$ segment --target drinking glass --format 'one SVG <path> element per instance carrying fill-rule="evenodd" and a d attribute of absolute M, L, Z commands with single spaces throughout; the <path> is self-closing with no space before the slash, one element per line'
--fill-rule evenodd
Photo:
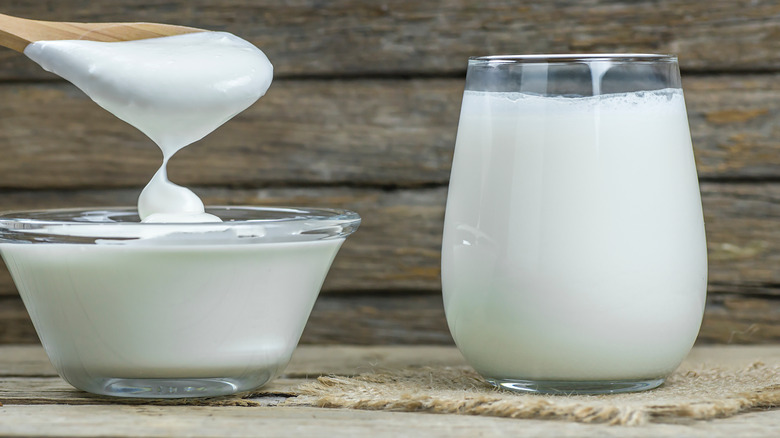
<path fill-rule="evenodd" d="M 659 386 L 687 355 L 697 336 L 704 309 L 707 279 L 706 242 L 699 189 L 676 56 L 643 54 L 591 55 L 478 56 L 469 60 L 447 202 L 442 253 L 443 298 L 448 324 L 455 342 L 469 363 L 493 385 L 517 391 L 553 393 L 604 393 L 643 390 Z"/>

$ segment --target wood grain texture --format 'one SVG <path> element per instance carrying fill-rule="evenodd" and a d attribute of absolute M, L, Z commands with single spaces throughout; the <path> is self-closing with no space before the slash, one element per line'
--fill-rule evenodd
<path fill-rule="evenodd" d="M 778 70 L 780 66 L 780 3 L 776 0 L 713 0 L 705 2 L 693 0 L 603 0 L 573 1 L 492 0 L 488 1 L 450 0 L 389 2 L 354 0 L 314 1 L 271 1 L 225 0 L 218 2 L 203 0 L 149 0 L 142 3 L 124 0 L 109 4 L 78 0 L 63 0 L 45 7 L 38 2 L 11 1 L 3 5 L 4 13 L 29 18 L 60 21 L 150 21 L 229 31 L 250 40 L 267 52 L 280 76 L 298 75 L 449 74 L 464 72 L 467 56 L 513 53 L 654 52 L 679 53 L 684 70 L 741 71 Z M 0 52 L 0 79 L 22 79 L 50 77 L 20 56 L 8 52 Z"/>
<path fill-rule="evenodd" d="M 434 345 L 403 345 L 363 346 L 331 344 L 327 345 L 301 345 L 295 350 L 289 363 L 281 376 L 289 382 L 293 379 L 302 379 L 331 374 L 349 376 L 384 369 L 429 366 L 458 366 L 465 365 L 465 361 L 460 353 L 450 346 Z M 0 378 L 25 377 L 45 378 L 58 376 L 42 347 L 36 344 L 5 344 L 0 346 Z M 710 356 L 714 354 L 711 348 L 698 348 L 698 353 Z M 770 352 L 767 348 L 755 347 L 750 350 L 765 354 Z"/>
<path fill-rule="evenodd" d="M 11 377 L 56 377 L 57 373 L 51 364 L 45 351 L 40 345 L 34 344 L 4 344 L 0 349 L 0 378 Z"/>
<path fill-rule="evenodd" d="M 195 146 L 181 151 L 171 163 L 170 176 L 177 183 L 194 186 L 209 204 L 307 205 L 351 208 L 364 216 L 362 228 L 344 245 L 325 284 L 325 292 L 357 292 L 361 294 L 324 294 L 302 339 L 308 343 L 451 343 L 440 305 L 439 254 L 443 214 L 467 56 L 482 54 L 564 52 L 672 52 L 680 55 L 688 111 L 704 202 L 710 258 L 710 298 L 700 340 L 704 342 L 776 342 L 780 336 L 780 268 L 780 93 L 780 0 L 662 0 L 510 1 L 436 0 L 428 2 L 330 1 L 166 0 L 95 2 L 83 0 L 4 3 L 2 13 L 37 19 L 79 21 L 153 21 L 230 31 L 259 45 L 274 63 L 277 80 L 260 102 Z M 99 108 L 74 87 L 56 79 L 19 53 L 0 49 L 0 210 L 131 204 L 160 163 L 160 152 L 147 138 Z M 0 268 L 0 340 L 37 341 L 5 267 Z"/>
<path fill-rule="evenodd" d="M 725 75 L 721 76 L 684 77 L 683 84 L 693 143 L 700 177 L 708 180 L 753 178 L 777 180 L 780 175 L 780 75 L 752 75 L 736 76 Z"/>
<path fill-rule="evenodd" d="M 171 162 L 169 172 L 172 180 L 182 184 L 257 186 L 272 184 L 350 184 L 412 185 L 431 182 L 444 183 L 448 179 L 463 83 L 455 80 L 413 81 L 277 81 L 262 100 L 202 141 L 181 151 Z M 161 164 L 161 155 L 157 147 L 139 132 L 100 108 L 70 84 L 0 85 L 0 148 L 4 156 L 0 163 L 0 187 L 142 187 Z"/>
<path fill-rule="evenodd" d="M 42 349 L 36 346 L 0 346 L 0 401 L 5 402 L 0 417 L 0 433 L 9 436 L 114 436 L 153 437 L 181 436 L 204 437 L 289 436 L 291 431 L 305 437 L 394 437 L 405 436 L 436 437 L 517 436 L 520 429 L 523 436 L 581 437 L 586 436 L 644 437 L 695 437 L 774 436 L 780 424 L 780 410 L 753 412 L 729 418 L 676 424 L 656 423 L 635 427 L 617 427 L 604 424 L 588 424 L 532 419 L 511 419 L 477 416 L 445 415 L 301 407 L 289 408 L 265 404 L 260 406 L 166 406 L 157 401 L 105 399 L 74 390 L 57 377 L 32 376 L 25 372 L 8 376 L 9 369 L 25 370 L 22 362 L 37 357 L 38 363 L 27 363 L 27 368 L 48 369 Z M 323 374 L 350 375 L 357 371 L 371 371 L 428 365 L 462 366 L 463 360 L 455 347 L 410 346 L 398 347 L 300 346 L 287 369 L 306 370 L 308 379 Z M 726 346 L 708 347 L 696 346 L 682 365 L 693 369 L 704 365 L 739 366 L 759 360 L 769 364 L 777 363 L 780 353 L 777 346 Z M 247 401 L 259 402 L 289 388 L 302 380 L 283 378 L 273 382 Z M 19 354 L 19 361 L 14 360 L 13 354 Z"/>
<path fill-rule="evenodd" d="M 202 404 L 196 399 L 171 399 L 147 400 L 127 398 L 119 398 L 92 394 L 76 389 L 59 377 L 0 377 L 0 404 L 5 405 L 35 405 L 48 404 L 91 405 L 157 405 L 184 406 Z M 286 394 L 293 388 L 304 383 L 304 379 L 277 378 L 257 391 L 257 398 Z"/>
<path fill-rule="evenodd" d="M 774 183 L 748 184 L 726 184 L 706 183 L 701 185 L 705 215 L 705 219 L 709 252 L 709 281 L 710 291 L 780 296 L 780 229 L 777 224 L 780 219 L 780 184 Z"/>
<path fill-rule="evenodd" d="M 780 340 L 780 299 L 776 297 L 735 295 L 727 294 L 713 294 L 708 297 L 707 307 L 698 340 L 698 342 L 711 343 L 738 344 L 764 343 L 777 344 Z"/>
<path fill-rule="evenodd" d="M 463 366 L 467 363 L 458 350 L 450 345 L 341 345 L 337 344 L 321 345 L 311 345 L 303 344 L 296 348 L 289 363 L 281 376 L 289 381 L 293 379 L 308 379 L 322 375 L 336 375 L 349 376 L 381 370 L 428 366 Z M 780 347 L 771 345 L 696 345 L 685 359 L 685 366 L 691 367 L 695 364 L 708 364 L 717 363 L 727 367 L 738 367 L 751 360 L 759 360 L 765 363 L 780 362 Z M 17 377 L 57 377 L 57 373 L 51 364 L 42 346 L 35 344 L 0 344 L 0 378 Z"/>
<path fill-rule="evenodd" d="M 439 288 L 439 258 L 446 188 L 391 191 L 373 189 L 329 188 L 292 188 L 249 190 L 229 189 L 195 189 L 208 205 L 318 206 L 350 209 L 359 212 L 363 220 L 359 230 L 344 244 L 326 281 L 325 290 L 333 291 L 396 290 L 434 290 Z M 6 192 L 0 195 L 0 211 L 14 209 L 57 208 L 80 206 L 135 205 L 140 190 L 128 190 Z M 0 295 L 14 290 L 4 266 L 0 271 Z"/>
<path fill-rule="evenodd" d="M 15 343 L 30 344 L 38 344 L 40 341 L 35 331 L 29 316 L 20 298 L 0 296 L 0 344 L 11 344 Z"/>
<path fill-rule="evenodd" d="M 198 191 L 209 204 L 312 205 L 347 207 L 360 212 L 364 220 L 362 227 L 343 247 L 326 282 L 325 291 L 365 291 L 365 294 L 324 294 L 318 302 L 303 337 L 304 343 L 414 343 L 445 344 L 451 342 L 444 318 L 439 291 L 439 252 L 441 225 L 446 188 L 389 191 L 372 189 L 328 188 L 280 188 L 257 190 L 204 189 Z M 704 183 L 702 187 L 710 254 L 710 298 L 700 340 L 706 342 L 752 343 L 780 341 L 780 303 L 779 297 L 780 230 L 777 225 L 780 214 L 780 184 Z M 119 189 L 88 191 L 14 191 L 0 196 L 0 209 L 132 204 L 139 191 Z M 29 321 L 4 268 L 0 277 L 0 294 L 11 295 L 0 303 L 0 342 L 38 342 Z M 397 294 L 402 290 L 428 292 L 422 295 Z"/>
<path fill-rule="evenodd" d="M 41 404 L 33 405 L 10 405 L 3 406 L 0 418 L 0 430 L 8 437 L 91 437 L 100 436 L 123 437 L 171 437 L 184 436 L 196 438 L 217 437 L 233 438 L 253 436 L 288 437 L 293 430 L 296 435 L 311 438 L 354 437 L 390 438 L 405 437 L 445 438 L 502 437 L 540 437 L 581 438 L 587 436 L 633 438 L 657 437 L 662 438 L 690 437 L 695 438 L 774 437 L 780 427 L 780 410 L 764 410 L 722 419 L 679 424 L 655 423 L 640 427 L 617 427 L 604 424 L 586 424 L 538 419 L 512 419 L 458 415 L 441 415 L 380 411 L 360 411 L 341 409 L 265 407 L 216 407 L 140 406 L 112 404 L 88 405 Z"/>
<path fill-rule="evenodd" d="M 0 14 L 0 45 L 22 53 L 28 44 L 38 41 L 83 39 L 92 41 L 109 42 L 126 41 L 177 35 L 201 31 L 200 29 L 196 29 L 173 25 L 149 23 L 81 23 L 32 20 Z"/>
<path fill-rule="evenodd" d="M 347 208 L 358 212 L 364 218 L 360 230 L 348 239 L 336 259 L 323 288 L 327 291 L 440 291 L 440 249 L 444 210 L 447 191 L 446 187 L 394 190 L 338 187 L 306 188 L 235 189 L 205 188 L 195 190 L 210 205 L 234 205 L 317 206 Z M 780 183 L 703 183 L 701 187 L 709 248 L 709 270 L 710 292 L 780 295 L 780 226 Z M 118 189 L 114 190 L 48 191 L 8 191 L 0 194 L 0 210 L 118 205 L 134 205 L 140 190 Z M 0 272 L 0 294 L 16 293 L 4 268 Z"/>
<path fill-rule="evenodd" d="M 348 344 L 353 345 L 453 345 L 446 321 L 441 295 L 437 293 L 403 294 L 381 294 L 373 292 L 362 294 L 324 294 L 319 296 L 300 341 L 301 344 L 318 345 Z M 698 344 L 777 344 L 780 340 L 780 300 L 754 296 L 735 295 L 710 293 L 700 332 L 697 340 Z M 0 297 L 0 306 L 4 307 L 0 315 L 0 344 L 38 344 L 39 340 L 27 313 L 18 297 Z M 292 376 L 300 376 L 297 370 Z"/>
<path fill-rule="evenodd" d="M 463 80 L 278 80 L 262 100 L 202 141 L 179 152 L 169 164 L 171 179 L 182 184 L 244 186 L 327 184 L 401 186 L 444 184 L 448 181 L 463 86 Z M 158 149 L 141 134 L 98 107 L 72 85 L 58 84 L 7 84 L 0 87 L 0 188 L 143 187 L 162 161 Z M 684 84 L 699 173 L 703 179 L 780 179 L 780 75 L 726 76 L 687 77 Z"/>

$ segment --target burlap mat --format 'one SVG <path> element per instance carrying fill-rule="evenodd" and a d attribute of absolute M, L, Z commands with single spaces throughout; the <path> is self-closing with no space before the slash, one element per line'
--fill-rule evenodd
<path fill-rule="evenodd" d="M 561 396 L 518 394 L 490 386 L 472 370 L 467 368 L 421 368 L 363 374 L 355 377 L 327 376 L 300 386 L 280 405 L 418 412 L 521 418 L 548 419 L 618 425 L 640 425 L 649 422 L 672 422 L 702 420 L 731 416 L 747 410 L 780 406 L 780 366 L 767 366 L 759 361 L 741 368 L 701 367 L 678 370 L 659 388 L 645 392 L 594 396 Z"/>
<path fill-rule="evenodd" d="M 727 417 L 751 410 L 780 407 L 780 364 L 766 365 L 760 361 L 740 367 L 698 365 L 693 368 L 682 368 L 671 375 L 661 387 L 646 392 L 592 396 L 563 396 L 520 394 L 494 388 L 468 367 L 425 367 L 367 373 L 353 377 L 327 376 L 294 386 L 272 384 L 251 392 L 222 397 L 179 399 L 120 399 L 84 393 L 74 389 L 68 403 L 106 403 L 205 406 L 300 406 L 488 416 L 514 418 L 544 419 L 632 426 L 655 422 L 685 422 Z"/>

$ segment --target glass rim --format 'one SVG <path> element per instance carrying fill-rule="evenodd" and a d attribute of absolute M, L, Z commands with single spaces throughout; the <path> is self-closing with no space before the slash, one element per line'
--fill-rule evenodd
<path fill-rule="evenodd" d="M 549 64 L 582 63 L 596 61 L 619 62 L 677 62 L 677 56 L 672 54 L 630 53 L 606 53 L 602 54 L 592 53 L 585 53 L 583 54 L 539 54 L 475 56 L 469 57 L 469 63 L 499 64 L 522 63 L 526 64 L 531 63 L 551 63 Z"/>

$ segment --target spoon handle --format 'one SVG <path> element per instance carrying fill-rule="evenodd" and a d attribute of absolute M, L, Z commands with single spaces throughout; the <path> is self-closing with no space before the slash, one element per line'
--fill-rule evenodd
<path fill-rule="evenodd" d="M 0 14 L 0 45 L 7 47 L 19 52 L 23 52 L 24 48 L 31 42 L 30 33 L 38 27 L 35 21 Z"/>
<path fill-rule="evenodd" d="M 84 23 L 43 21 L 26 19 L 0 14 L 0 46 L 4 46 L 19 52 L 23 52 L 26 46 L 35 41 L 58 40 L 88 40 L 110 42 L 144 39 L 204 31 L 200 29 L 182 26 L 152 23 Z"/>

